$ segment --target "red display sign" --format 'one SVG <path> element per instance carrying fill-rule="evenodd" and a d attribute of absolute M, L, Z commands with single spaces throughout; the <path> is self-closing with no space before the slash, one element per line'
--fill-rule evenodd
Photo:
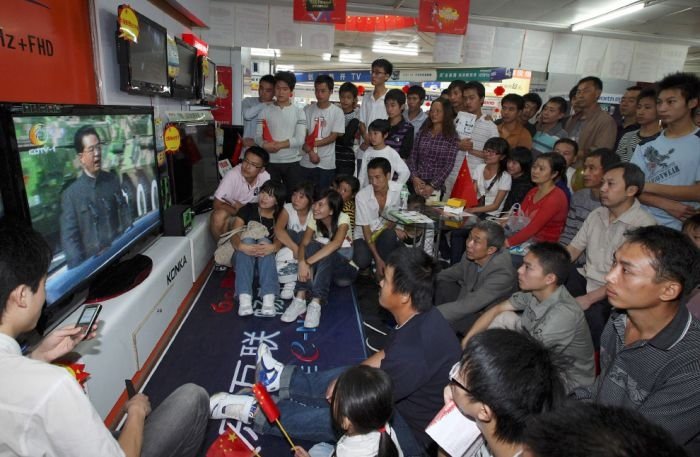
<path fill-rule="evenodd" d="M 346 20 L 347 0 L 294 0 L 293 17 L 295 21 L 321 23 L 343 24 Z"/>
<path fill-rule="evenodd" d="M 418 27 L 419 31 L 447 34 L 463 35 L 466 33 L 469 13 L 469 0 L 420 0 Z"/>
<path fill-rule="evenodd" d="M 216 108 L 212 110 L 212 114 L 215 120 L 227 124 L 232 124 L 233 120 L 232 115 L 232 68 L 225 66 L 218 66 L 216 67 L 218 81 L 217 92 L 217 98 L 215 102 Z"/>
<path fill-rule="evenodd" d="M 200 55 L 208 56 L 208 43 L 192 34 L 182 34 L 182 40 L 196 48 L 197 56 L 202 56 Z"/>

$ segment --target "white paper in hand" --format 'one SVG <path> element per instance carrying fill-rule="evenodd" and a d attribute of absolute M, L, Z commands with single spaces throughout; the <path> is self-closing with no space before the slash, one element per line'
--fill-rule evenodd
<path fill-rule="evenodd" d="M 455 127 L 460 139 L 472 138 L 473 132 L 477 118 L 477 116 L 471 113 L 464 111 L 460 111 L 455 119 Z"/>
<path fill-rule="evenodd" d="M 430 423 L 426 429 L 426 433 L 445 451 L 452 457 L 472 457 L 477 456 L 479 451 L 484 444 L 484 441 L 480 431 L 474 421 L 464 416 L 458 409 L 453 401 L 451 401 L 443 407 Z"/>

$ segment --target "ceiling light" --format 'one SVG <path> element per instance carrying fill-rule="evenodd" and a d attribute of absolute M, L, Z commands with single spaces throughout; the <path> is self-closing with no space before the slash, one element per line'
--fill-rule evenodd
<path fill-rule="evenodd" d="M 322 60 L 325 61 L 330 61 L 331 59 L 331 53 L 323 53 L 322 56 Z"/>
<path fill-rule="evenodd" d="M 644 1 L 640 1 L 611 11 L 600 15 L 593 18 L 576 23 L 571 26 L 571 31 L 575 32 L 576 31 L 592 27 L 599 24 L 642 10 L 646 7 L 646 3 Z"/>
<path fill-rule="evenodd" d="M 338 57 L 338 62 L 353 63 L 362 63 L 362 52 L 349 52 L 341 50 Z"/>
<path fill-rule="evenodd" d="M 279 49 L 259 48 L 251 48 L 251 56 L 264 57 L 280 57 L 281 53 Z"/>
<path fill-rule="evenodd" d="M 402 47 L 391 46 L 385 45 L 381 45 L 375 44 L 372 48 L 372 52 L 376 54 L 390 54 L 408 56 L 418 56 L 418 51 L 417 47 L 408 47 L 410 46 Z"/>

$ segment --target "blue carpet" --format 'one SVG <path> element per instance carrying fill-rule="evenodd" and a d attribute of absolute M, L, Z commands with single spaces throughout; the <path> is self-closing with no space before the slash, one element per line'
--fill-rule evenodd
<path fill-rule="evenodd" d="M 357 364 L 366 358 L 360 315 L 352 287 L 332 288 L 328 304 L 323 307 L 320 326 L 316 329 L 304 329 L 302 319 L 295 323 L 285 324 L 278 319 L 287 305 L 281 300 L 277 301 L 277 318 L 239 317 L 233 299 L 233 272 L 213 272 L 183 325 L 143 391 L 155 407 L 171 392 L 183 383 L 192 382 L 202 386 L 211 394 L 222 391 L 235 392 L 253 385 L 257 347 L 262 340 L 270 346 L 276 359 L 286 364 L 294 364 L 306 371 L 318 371 L 345 365 Z M 249 428 L 242 425 L 240 429 L 246 438 L 261 449 L 261 454 L 266 456 L 290 455 L 288 443 L 282 438 L 270 436 L 258 436 Z M 219 434 L 227 430 L 225 422 L 211 420 L 208 427 L 203 455 Z M 294 440 L 296 444 L 308 447 L 313 444 Z M 257 313 L 261 305 L 259 301 L 254 304 Z M 235 420 L 231 425 L 240 426 Z M 284 426 L 284 416 L 281 421 Z"/>

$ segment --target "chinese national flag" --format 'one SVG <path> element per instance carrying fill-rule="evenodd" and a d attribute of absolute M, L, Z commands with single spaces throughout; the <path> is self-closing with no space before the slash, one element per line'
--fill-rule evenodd
<path fill-rule="evenodd" d="M 233 431 L 228 431 L 217 438 L 208 449 L 206 457 L 249 457 L 253 456 L 253 453 Z"/>
<path fill-rule="evenodd" d="M 450 197 L 462 199 L 466 201 L 466 207 L 474 207 L 478 205 L 478 200 L 471 175 L 465 158 L 460 168 L 459 173 L 451 193 Z"/>
<path fill-rule="evenodd" d="M 315 142 L 318 137 L 320 129 L 320 119 L 316 119 L 314 123 L 314 128 L 312 132 L 307 135 L 305 142 L 308 148 L 312 149 L 313 151 L 315 144 Z"/>
<path fill-rule="evenodd" d="M 234 165 L 238 163 L 239 162 L 243 146 L 243 140 L 240 134 L 237 134 L 237 142 L 236 142 L 232 156 L 232 164 Z"/>
<path fill-rule="evenodd" d="M 263 141 L 266 142 L 273 142 L 274 140 L 272 136 L 266 121 L 266 119 L 262 119 L 262 133 Z"/>

